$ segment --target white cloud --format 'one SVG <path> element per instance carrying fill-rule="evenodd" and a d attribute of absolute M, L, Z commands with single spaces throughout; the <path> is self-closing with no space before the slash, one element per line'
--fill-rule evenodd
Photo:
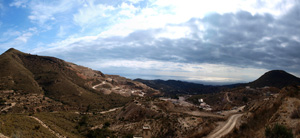
<path fill-rule="evenodd" d="M 190 28 L 186 26 L 167 26 L 163 29 L 162 33 L 157 34 L 156 37 L 157 38 L 166 38 L 173 39 L 186 38 L 190 36 L 191 32 Z"/>
<path fill-rule="evenodd" d="M 31 37 L 33 34 L 29 32 L 25 33 L 15 39 L 17 41 L 19 41 L 25 43 L 27 42 L 30 37 L 31 39 Z"/>
<path fill-rule="evenodd" d="M 32 36 L 38 33 L 38 32 L 37 28 L 28 28 L 27 30 L 23 31 L 8 30 L 8 31 L 2 34 L 2 39 L 1 37 L 0 42 L 3 41 L 0 44 L 0 47 L 5 49 L 13 47 L 20 48 L 25 45 L 27 44 L 28 40 L 30 40 Z"/>
<path fill-rule="evenodd" d="M 77 13 L 73 15 L 73 19 L 75 23 L 83 28 L 84 28 L 87 26 L 93 25 L 97 24 L 96 25 L 100 22 L 104 22 L 102 19 L 111 15 L 109 12 L 114 10 L 115 8 L 112 6 L 100 4 L 95 4 L 94 1 L 87 1 L 81 9 L 79 9 L 78 13 Z"/>
<path fill-rule="evenodd" d="M 75 53 L 81 52 L 85 54 L 91 59 L 95 59 L 95 62 L 84 58 L 75 62 L 96 69 L 116 69 L 120 68 L 129 70 L 148 71 L 144 73 L 146 74 L 150 72 L 155 75 L 186 77 L 190 80 L 215 81 L 236 81 L 245 80 L 252 81 L 267 70 L 259 68 L 264 66 L 262 65 L 256 68 L 252 66 L 249 67 L 247 62 L 257 60 L 256 57 L 242 56 L 237 52 L 232 56 L 227 54 L 225 49 L 217 46 L 217 39 L 212 39 L 214 46 L 202 42 L 201 38 L 194 42 L 191 35 L 195 33 L 191 26 L 186 24 L 188 20 L 192 19 L 199 20 L 205 16 L 209 16 L 209 12 L 217 12 L 221 16 L 225 15 L 224 13 L 232 12 L 234 13 L 243 10 L 248 11 L 252 14 L 260 14 L 269 13 L 278 17 L 286 12 L 295 1 L 291 0 L 284 4 L 277 0 L 272 2 L 261 0 L 256 1 L 250 0 L 243 0 L 222 1 L 214 0 L 210 1 L 198 0 L 200 1 L 190 0 L 183 1 L 177 0 L 154 0 L 145 7 L 135 7 L 134 4 L 123 3 L 115 7 L 93 1 L 84 2 L 72 17 L 76 25 L 80 26 L 83 31 L 87 28 L 98 31 L 70 36 L 64 40 L 52 43 L 43 48 L 36 49 L 35 53 L 42 53 L 46 51 L 57 54 L 66 53 L 71 55 Z M 145 60 L 138 60 L 139 56 L 134 55 L 144 55 L 133 53 L 137 51 L 140 52 L 144 49 L 135 50 L 135 46 L 141 47 L 148 46 L 145 53 Z M 206 30 L 208 27 L 198 21 L 198 36 L 204 38 L 202 33 L 211 33 Z M 139 35 L 147 35 L 140 37 L 144 38 L 150 37 L 152 41 L 146 42 L 139 42 L 135 43 L 139 37 L 135 36 L 125 40 L 123 40 L 132 34 Z M 56 19 L 54 15 L 64 11 L 60 10 L 49 14 L 45 14 L 45 18 L 43 22 Z M 264 52 L 269 48 L 263 46 L 253 48 L 254 53 L 263 54 L 268 57 Z M 266 35 L 258 40 L 259 44 L 264 44 L 274 38 Z M 159 53 L 161 49 L 156 49 L 152 51 L 150 43 L 156 44 L 152 47 L 164 48 L 165 51 L 170 47 L 170 52 L 161 52 L 161 56 L 154 53 Z M 65 26 L 60 25 L 59 30 L 58 37 L 65 36 Z M 216 35 L 225 35 L 218 31 L 214 37 L 224 41 L 227 37 L 221 37 Z M 233 50 L 243 50 L 241 45 L 233 44 Z M 198 62 L 180 63 L 185 60 L 192 60 Z M 111 55 L 118 55 L 116 59 L 109 59 Z M 291 38 L 298 41 L 299 37 L 295 36 Z M 228 61 L 239 61 L 236 63 L 228 63 Z M 258 61 L 257 65 L 266 63 Z M 100 31 L 96 29 L 99 28 L 106 28 Z M 24 37 L 20 41 L 26 42 Z M 207 64 L 207 62 L 212 62 L 216 64 Z M 164 53 L 167 57 L 161 57 Z M 177 59 L 178 62 L 169 59 Z M 248 66 L 244 69 L 240 66 Z M 241 63 L 236 64 L 240 62 L 245 62 L 245 65 Z M 238 60 L 229 59 L 233 57 Z M 156 34 L 151 34 L 151 30 Z M 251 52 L 250 45 L 248 51 Z M 247 77 L 242 75 L 247 73 Z M 132 52 L 133 55 L 127 54 Z M 111 52 L 113 54 L 105 54 Z M 179 51 L 182 50 L 182 55 Z M 120 69 L 119 72 L 124 72 Z M 191 41 L 184 41 L 187 39 Z M 223 57 L 228 59 L 221 59 Z"/>
<path fill-rule="evenodd" d="M 127 16 L 129 18 L 135 16 L 136 12 L 140 10 L 140 8 L 138 8 L 132 5 L 133 4 L 128 4 L 123 2 L 120 7 L 117 7 L 121 9 L 119 13 L 120 15 Z"/>
<path fill-rule="evenodd" d="M 259 0 L 255 1 L 251 0 L 233 0 L 229 1 L 219 0 L 196 0 L 184 0 L 186 1 L 178 0 L 154 0 L 146 7 L 140 10 L 140 12 L 134 16 L 134 14 L 129 14 L 131 18 L 128 19 L 111 26 L 109 30 L 102 32 L 103 37 L 118 35 L 116 36 L 125 36 L 134 31 L 139 30 L 144 30 L 152 28 L 163 28 L 169 24 L 179 24 L 187 21 L 193 18 L 202 18 L 206 15 L 212 12 L 216 12 L 222 14 L 230 12 L 237 12 L 241 10 L 249 11 L 252 14 L 260 14 L 269 13 L 278 16 L 285 14 L 296 2 L 296 0 L 281 1 L 281 0 L 270 1 L 266 0 Z M 133 11 L 135 10 L 129 10 L 125 12 Z"/>
<path fill-rule="evenodd" d="M 14 6 L 18 8 L 20 7 L 24 8 L 28 6 L 27 5 L 28 0 L 15 0 L 11 3 L 10 4 L 9 6 Z"/>
<path fill-rule="evenodd" d="M 52 21 L 56 20 L 55 15 L 57 15 L 65 12 L 72 9 L 75 3 L 76 2 L 74 2 L 70 0 L 62 0 L 60 1 L 51 2 L 37 1 L 32 1 L 29 5 L 30 10 L 31 8 L 31 12 L 30 15 L 28 17 L 31 21 L 36 22 L 43 25 L 45 23 L 48 21 Z"/>
<path fill-rule="evenodd" d="M 59 31 L 57 35 L 58 37 L 62 37 L 66 35 L 66 30 L 64 26 L 60 26 Z"/>
<path fill-rule="evenodd" d="M 144 0 L 127 0 L 127 1 L 135 4 L 140 2 Z"/>

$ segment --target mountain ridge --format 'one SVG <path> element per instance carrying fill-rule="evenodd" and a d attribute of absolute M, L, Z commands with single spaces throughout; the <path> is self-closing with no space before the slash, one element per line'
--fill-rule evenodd
<path fill-rule="evenodd" d="M 76 110 L 85 110 L 90 104 L 92 108 L 99 110 L 119 106 L 121 106 L 131 100 L 131 95 L 141 93 L 148 94 L 148 92 L 155 93 L 155 90 L 141 84 L 125 78 L 114 76 L 115 77 L 105 75 L 100 71 L 96 71 L 89 68 L 77 65 L 54 57 L 33 55 L 22 52 L 12 48 L 0 55 L 0 64 L 3 68 L 0 68 L 0 90 L 12 90 L 18 93 L 25 94 L 31 93 L 42 94 L 52 99 L 60 102 L 71 107 Z M 100 85 L 94 88 L 91 86 L 99 84 Z M 130 82 L 130 85 L 126 84 Z"/>

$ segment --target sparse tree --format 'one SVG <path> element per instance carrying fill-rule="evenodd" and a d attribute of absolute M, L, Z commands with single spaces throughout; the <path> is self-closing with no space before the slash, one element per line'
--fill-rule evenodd
<path fill-rule="evenodd" d="M 283 125 L 278 124 L 274 124 L 276 125 L 271 128 L 269 127 L 268 126 L 265 130 L 265 134 L 266 138 L 292 138 L 294 137 L 292 131 L 288 129 Z"/>

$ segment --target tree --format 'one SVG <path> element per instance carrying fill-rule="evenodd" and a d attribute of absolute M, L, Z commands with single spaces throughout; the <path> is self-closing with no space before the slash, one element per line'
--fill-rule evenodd
<path fill-rule="evenodd" d="M 271 127 L 273 128 L 267 127 L 265 130 L 265 134 L 266 138 L 292 138 L 294 137 L 291 130 L 287 129 L 284 125 L 276 124 L 274 125 L 276 126 Z"/>

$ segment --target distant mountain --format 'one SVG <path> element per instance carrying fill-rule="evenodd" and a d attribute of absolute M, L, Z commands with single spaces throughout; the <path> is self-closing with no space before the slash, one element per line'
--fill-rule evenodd
<path fill-rule="evenodd" d="M 268 72 L 267 72 L 260 77 L 256 80 L 247 84 L 247 85 L 255 88 L 256 87 L 272 86 L 273 87 L 282 88 L 291 85 L 300 85 L 300 78 L 297 78 L 297 77 L 282 70 L 273 70 Z"/>
<path fill-rule="evenodd" d="M 141 82 L 152 88 L 159 90 L 165 94 L 166 95 L 186 94 L 205 94 L 219 92 L 227 88 L 231 88 L 237 86 L 235 85 L 217 86 L 206 85 L 188 82 L 181 81 L 177 80 L 166 80 L 168 81 L 162 80 L 151 80 L 135 79 L 135 81 Z"/>
<path fill-rule="evenodd" d="M 165 95 L 188 94 L 203 94 L 214 93 L 231 88 L 249 86 L 254 88 L 259 87 L 269 86 L 271 87 L 282 88 L 291 85 L 300 85 L 300 79 L 293 75 L 281 70 L 273 70 L 268 72 L 267 72 L 255 81 L 248 83 L 233 84 L 231 85 L 216 86 L 206 85 L 194 83 L 175 80 L 166 80 L 168 81 L 160 80 L 151 80 L 135 79 L 135 81 L 138 81 L 143 83 L 152 88 L 159 90 L 165 94 Z"/>
<path fill-rule="evenodd" d="M 93 105 L 89 108 L 102 109 L 123 105 L 129 101 L 132 94 L 139 95 L 152 94 L 156 92 L 156 91 L 141 83 L 130 80 L 119 76 L 107 75 L 100 72 L 88 68 L 64 61 L 54 57 L 40 56 L 23 53 L 15 49 L 11 48 L 0 56 L 0 92 L 6 90 L 12 90 L 18 93 L 25 94 L 32 93 L 45 95 L 45 96 L 69 106 L 75 109 L 84 109 L 91 105 Z"/>

